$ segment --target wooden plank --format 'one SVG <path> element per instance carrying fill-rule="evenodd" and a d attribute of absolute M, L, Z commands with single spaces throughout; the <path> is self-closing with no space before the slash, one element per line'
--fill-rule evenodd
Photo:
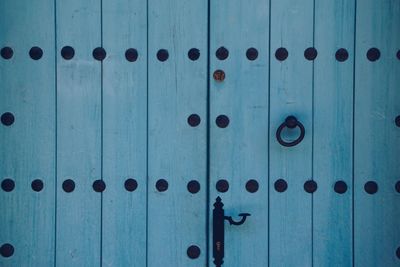
<path fill-rule="evenodd" d="M 304 58 L 304 49 L 313 46 L 313 1 L 271 0 L 271 48 L 270 85 L 270 216 L 270 266 L 311 266 L 312 262 L 312 196 L 303 189 L 304 183 L 312 177 L 312 67 L 312 63 Z M 288 115 L 295 115 L 304 126 L 306 132 L 304 140 L 298 146 L 287 148 L 282 146 L 276 141 L 275 134 L 278 128 Z M 281 62 L 275 58 L 275 51 L 282 47 L 288 50 L 288 58 Z M 277 192 L 274 188 L 275 182 L 279 179 L 284 179 L 289 187 L 283 192 Z M 288 139 L 298 137 L 289 133 L 283 136 Z"/>
<path fill-rule="evenodd" d="M 168 1 L 160 0 L 149 1 L 148 58 L 149 69 L 148 76 L 148 111 L 148 221 L 148 267 L 162 266 L 169 262 L 175 266 L 196 266 L 205 265 L 206 259 L 206 208 L 205 204 L 206 194 L 206 150 L 207 146 L 206 139 L 207 113 L 206 114 L 207 82 L 207 1 L 196 0 L 190 1 L 172 0 Z M 200 185 L 200 191 L 194 195 L 188 192 L 187 185 L 190 180 L 196 180 Z M 190 259 L 187 254 L 187 249 L 191 246 L 196 246 L 201 250 L 198 259 Z M 201 120 L 199 125 L 192 127 L 188 124 L 188 119 L 191 114 L 197 114 Z M 161 178 L 168 182 L 168 187 L 167 191 L 159 192 L 156 188 L 156 184 Z M 188 59 L 188 51 L 193 48 L 199 49 L 200 57 L 194 61 Z M 166 61 L 158 61 L 156 54 L 163 60 L 165 53 L 157 53 L 161 49 L 167 49 L 169 56 Z M 197 123 L 196 117 L 192 117 L 191 122 Z"/>
<path fill-rule="evenodd" d="M 0 123 L 0 179 L 3 188 L 12 189 L 5 179 L 14 180 L 15 188 L 9 192 L 0 189 L 0 244 L 2 255 L 0 259 L 0 266 L 52 266 L 54 262 L 54 216 L 55 206 L 54 202 L 55 170 L 55 97 L 54 22 L 54 8 L 53 1 L 48 0 L 30 1 L 0 1 L 0 48 L 9 47 L 13 49 L 13 56 L 9 59 L 0 58 L 0 115 L 10 111 L 14 116 L 14 123 L 9 126 Z M 29 55 L 29 50 L 35 46 L 40 47 L 43 53 L 41 59 L 33 60 Z M 44 186 L 41 191 L 39 185 L 34 192 L 31 184 L 35 179 L 40 179 Z M 10 244 L 13 248 L 13 255 L 11 250 L 4 250 L 4 244 Z"/>
<path fill-rule="evenodd" d="M 315 46 L 318 52 L 314 65 L 314 116 L 313 173 L 314 179 L 318 181 L 319 189 L 314 195 L 313 202 L 313 266 L 352 266 L 352 197 L 353 123 L 353 61 L 355 1 L 335 1 L 323 0 L 315 2 Z M 336 52 L 344 47 L 350 56 L 346 61 L 338 61 L 335 57 Z M 347 188 L 346 192 L 340 191 L 341 180 Z M 335 185 L 339 193 L 335 191 Z"/>
<path fill-rule="evenodd" d="M 101 95 L 102 91 L 101 76 L 101 62 L 94 59 L 92 53 L 94 48 L 101 46 L 101 0 L 91 0 L 85 1 L 73 0 L 71 1 L 57 1 L 56 19 L 57 27 L 57 185 L 57 237 L 56 242 L 57 266 L 96 266 L 100 265 L 101 213 L 101 194 L 93 190 L 92 185 L 94 181 L 101 178 Z M 60 52 L 64 46 L 72 46 L 75 51 L 75 56 L 70 60 L 66 60 L 61 56 Z M 68 179 L 75 181 L 75 191 L 68 193 L 63 190 L 63 182 Z"/>
<path fill-rule="evenodd" d="M 210 1 L 210 143 L 210 210 L 217 196 L 221 196 L 227 216 L 232 216 L 236 221 L 238 213 L 245 212 L 252 214 L 242 226 L 230 226 L 228 222 L 225 223 L 225 251 L 224 266 L 268 266 L 268 153 L 269 147 L 268 132 L 269 128 L 268 115 L 268 83 L 269 53 L 268 49 L 269 37 L 269 0 L 262 0 L 246 2 L 238 0 L 230 1 Z M 219 115 L 226 115 L 229 119 L 229 124 L 225 129 L 217 126 L 216 121 Z M 229 184 L 229 190 L 224 193 L 217 190 L 216 186 L 219 180 L 226 180 Z M 246 190 L 246 184 L 251 180 L 255 180 L 259 186 L 257 192 L 251 193 Z M 216 81 L 212 76 L 216 70 L 224 70 L 226 77 L 224 81 Z M 217 58 L 218 50 L 224 46 L 230 54 L 224 61 Z M 214 267 L 212 255 L 213 247 L 211 243 L 209 265 Z M 258 51 L 251 50 L 247 53 L 253 60 L 249 60 L 246 55 L 249 48 L 254 48 Z M 247 185 L 255 190 L 256 186 L 254 182 Z M 212 243 L 212 227 L 210 227 L 210 239 Z M 255 53 L 259 54 L 256 59 Z M 212 226 L 212 215 L 210 221 Z"/>
<path fill-rule="evenodd" d="M 395 189 L 395 184 L 399 181 L 400 166 L 398 162 L 400 142 L 400 128 L 396 126 L 395 119 L 400 113 L 400 98 L 399 83 L 400 61 L 396 56 L 400 42 L 400 37 L 398 33 L 400 26 L 400 1 L 388 0 L 380 1 L 367 0 L 358 2 L 357 9 L 356 52 L 355 101 L 355 149 L 354 154 L 355 174 L 355 217 L 354 226 L 355 238 L 354 242 L 355 248 L 355 266 L 398 266 L 400 259 L 396 255 L 396 251 L 400 246 L 400 205 L 399 199 L 400 195 Z M 367 59 L 367 52 L 374 47 L 380 49 L 380 58 L 374 62 Z M 363 187 L 369 181 L 374 181 L 378 186 L 378 191 L 374 194 L 367 194 Z M 374 189 L 370 185 L 369 189 Z"/>
<path fill-rule="evenodd" d="M 103 196 L 103 233 L 102 244 L 103 266 L 146 266 L 146 215 L 147 175 L 146 171 L 147 107 L 147 18 L 146 9 L 147 1 L 111 0 L 103 1 L 103 43 L 108 55 L 103 64 L 103 175 L 106 182 L 107 188 Z M 138 188 L 130 192 L 125 188 L 125 184 L 128 179 L 135 179 Z M 132 48 L 137 50 L 137 60 L 133 50 L 127 54 L 130 62 L 125 56 L 127 50 Z M 129 190 L 133 190 L 135 183 L 131 181 L 132 185 L 127 184 Z"/>

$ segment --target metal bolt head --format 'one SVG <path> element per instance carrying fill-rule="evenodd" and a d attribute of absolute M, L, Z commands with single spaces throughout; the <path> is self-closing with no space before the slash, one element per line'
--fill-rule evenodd
<path fill-rule="evenodd" d="M 216 70 L 213 74 L 214 81 L 215 80 L 219 82 L 220 82 L 224 81 L 225 77 L 225 72 L 222 70 Z"/>
<path fill-rule="evenodd" d="M 395 122 L 396 126 L 399 127 L 400 127 L 400 115 L 396 117 Z"/>

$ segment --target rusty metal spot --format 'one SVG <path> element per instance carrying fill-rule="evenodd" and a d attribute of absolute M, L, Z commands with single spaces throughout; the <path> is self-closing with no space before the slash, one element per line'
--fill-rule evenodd
<path fill-rule="evenodd" d="M 225 77 L 225 72 L 222 70 L 216 70 L 213 75 L 213 77 L 216 81 L 220 82 L 224 81 Z"/>

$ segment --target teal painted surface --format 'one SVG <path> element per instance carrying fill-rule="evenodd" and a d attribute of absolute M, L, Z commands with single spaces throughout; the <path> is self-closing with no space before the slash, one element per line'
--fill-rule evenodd
<path fill-rule="evenodd" d="M 34 3 L 30 1 L 0 1 L 0 47 L 9 46 L 14 49 L 14 56 L 9 60 L 0 59 L 0 114 L 11 111 L 15 117 L 15 123 L 8 127 L 0 123 L 0 181 L 8 178 L 15 181 L 15 189 L 9 193 L 0 189 L 0 246 L 6 242 L 14 246 L 14 257 L 6 258 L 0 256 L 0 266 L 52 266 L 54 262 L 54 246 L 55 204 L 54 200 L 55 176 L 55 93 L 54 89 L 55 79 L 54 48 L 54 22 L 53 1 L 41 0 Z M 44 53 L 41 60 L 35 61 L 29 57 L 29 51 L 32 46 L 41 46 Z M 31 189 L 31 182 L 36 179 L 41 179 L 45 185 L 41 192 L 36 192 Z M 40 29 L 35 35 L 31 34 L 33 29 Z"/>
<path fill-rule="evenodd" d="M 73 1 L 57 1 L 56 13 L 57 47 L 57 173 L 56 254 L 56 260 L 57 266 L 98 266 L 100 262 L 100 252 L 102 201 L 102 194 L 93 191 L 92 186 L 94 181 L 101 178 L 101 160 L 102 144 L 101 139 L 102 101 L 101 62 L 95 60 L 92 55 L 92 50 L 96 47 L 101 46 L 101 30 L 100 1 L 96 0 L 83 1 L 75 0 Z M 75 50 L 75 57 L 70 60 L 64 60 L 61 56 L 60 51 L 63 46 L 72 46 Z M 67 179 L 72 179 L 75 183 L 75 190 L 67 194 L 62 188 L 62 182 Z"/>
<path fill-rule="evenodd" d="M 148 204 L 148 267 L 164 266 L 170 264 L 177 267 L 204 266 L 206 261 L 206 199 L 207 185 L 206 181 L 207 121 L 206 109 L 207 105 L 207 2 L 200 0 L 187 1 L 175 0 L 168 1 L 160 0 L 150 0 L 148 10 L 149 33 L 148 40 L 148 97 Z M 189 259 L 186 252 L 190 245 L 197 245 L 201 251 L 200 258 L 193 260 Z M 197 194 L 190 194 L 187 189 L 187 183 L 192 180 L 196 180 L 200 183 L 201 189 Z M 202 120 L 197 127 L 189 126 L 187 119 L 192 114 L 198 114 Z M 168 183 L 168 190 L 163 192 L 157 191 L 155 186 L 158 179 L 165 179 Z M 188 57 L 188 51 L 192 48 L 200 49 L 200 58 L 196 61 L 191 61 Z M 166 49 L 169 54 L 168 60 L 162 62 L 157 59 L 156 55 L 159 49 Z"/>
<path fill-rule="evenodd" d="M 354 164 L 355 192 L 355 204 L 354 208 L 355 224 L 355 243 L 354 266 L 366 267 L 377 266 L 398 266 L 400 262 L 396 255 L 396 249 L 400 247 L 400 194 L 395 191 L 395 184 L 399 179 L 400 166 L 399 162 L 400 130 L 394 123 L 395 118 L 400 114 L 400 93 L 399 89 L 400 81 L 399 73 L 400 69 L 400 61 L 395 56 L 400 47 L 400 36 L 398 32 L 400 25 L 400 1 L 359 1 L 357 8 L 357 21 L 355 75 L 355 160 Z M 366 53 L 371 47 L 380 48 L 381 58 L 373 63 L 367 60 Z M 378 185 L 378 192 L 372 196 L 368 194 L 362 189 L 367 181 L 375 181 Z"/>
<path fill-rule="evenodd" d="M 282 1 L 272 0 L 271 5 L 271 55 L 275 54 L 276 48 L 285 47 L 288 51 L 290 56 L 282 63 L 275 58 L 271 58 L 270 76 L 270 166 L 269 170 L 270 180 L 270 266 L 311 266 L 312 262 L 312 196 L 304 191 L 303 186 L 304 182 L 312 178 L 312 90 L 312 63 L 305 60 L 303 55 L 305 48 L 313 46 L 313 1 Z M 305 139 L 297 146 L 289 148 L 285 148 L 276 141 L 275 134 L 276 130 L 288 115 L 294 115 L 302 122 L 306 130 Z M 279 179 L 286 179 L 288 186 L 287 190 L 280 194 L 274 190 L 274 182 Z M 287 140 L 295 136 L 286 136 Z"/>
<path fill-rule="evenodd" d="M 269 3 L 265 0 L 251 1 L 251 3 L 236 0 L 234 1 L 211 1 L 210 10 L 210 141 L 210 202 L 209 207 L 211 213 L 216 196 L 220 196 L 224 204 L 226 215 L 238 219 L 238 214 L 244 212 L 252 213 L 244 225 L 231 227 L 227 221 L 225 227 L 225 251 L 224 266 L 268 266 L 268 151 L 269 147 L 268 132 L 268 81 L 269 57 L 268 53 L 269 13 Z M 247 182 L 252 179 L 257 180 L 260 189 L 254 193 L 247 192 L 245 187 Z M 225 193 L 216 191 L 216 184 L 221 178 L 229 182 L 229 190 Z M 226 115 L 230 121 L 227 128 L 219 128 L 216 123 L 216 118 L 220 115 Z M 229 52 L 228 58 L 220 61 L 216 56 L 216 50 L 224 46 Z M 253 47 L 259 51 L 257 60 L 249 61 L 246 56 L 247 49 Z M 212 75 L 217 69 L 222 69 L 226 75 L 225 80 L 221 82 L 213 79 Z M 212 255 L 212 243 L 210 243 L 210 266 L 214 266 Z M 210 242 L 212 242 L 212 227 L 210 227 Z M 246 25 L 246 27 L 237 27 L 233 25 Z M 209 222 L 212 226 L 212 215 Z"/>
<path fill-rule="evenodd" d="M 146 77 L 147 69 L 147 22 L 146 1 L 110 0 L 103 2 L 103 46 L 107 52 L 107 58 L 103 62 L 103 177 L 107 185 L 106 190 L 103 194 L 103 224 L 102 254 L 103 266 L 146 266 L 146 199 L 147 185 L 146 160 L 147 90 L 147 81 Z M 138 59 L 134 62 L 130 62 L 125 59 L 125 51 L 129 48 L 135 48 L 138 52 Z M 136 179 L 138 186 L 135 191 L 129 192 L 124 188 L 124 184 L 127 179 Z"/>
<path fill-rule="evenodd" d="M 0 48 L 11 46 L 15 52 L 10 61 L 0 57 L 0 115 L 8 111 L 15 115 L 15 123 L 8 127 L 0 123 L 0 181 L 11 177 L 17 186 L 9 193 L 0 188 L 0 247 L 8 242 L 16 249 L 10 258 L 0 256 L 0 266 L 194 266 L 214 266 L 212 255 L 212 205 L 217 195 L 222 197 L 226 214 L 236 219 L 239 213 L 248 212 L 252 214 L 242 226 L 225 225 L 225 266 L 389 266 L 399 266 L 400 260 L 395 251 L 400 247 L 400 195 L 394 187 L 400 178 L 399 158 L 400 132 L 394 121 L 400 114 L 400 61 L 396 56 L 400 47 L 400 5 L 398 1 L 258 0 L 246 4 L 238 0 L 203 1 L 159 0 L 138 1 L 120 0 L 57 1 L 40 0 L 33 3 L 24 0 L 0 2 Z M 297 147 L 285 148 L 277 144 L 275 131 L 288 115 L 295 115 L 306 127 L 306 138 Z M 64 60 L 59 52 L 66 44 L 75 48 L 75 57 L 70 60 Z M 31 46 L 40 46 L 45 53 L 39 61 L 32 60 L 28 53 Z M 92 57 L 93 48 L 105 47 L 108 56 L 102 63 Z M 319 52 L 314 62 L 304 59 L 304 49 L 315 46 Z M 365 54 L 372 47 L 379 48 L 381 55 L 378 61 L 370 62 Z M 375 194 L 367 194 L 363 188 L 367 181 L 376 181 L 380 190 Z M 289 52 L 289 58 L 282 62 L 275 59 L 275 50 L 284 46 Z M 138 50 L 138 61 L 128 63 L 124 52 L 130 47 Z M 304 191 L 304 182 L 310 179 L 319 183 L 314 195 Z M 335 52 L 340 48 L 346 48 L 350 57 L 344 62 L 335 61 Z M 288 189 L 280 194 L 273 188 L 277 178 L 288 181 Z M 65 193 L 61 186 L 65 179 L 74 179 L 76 187 L 72 193 Z M 223 114 L 231 119 L 228 128 L 217 128 L 216 117 Z M 107 186 L 103 193 L 94 192 L 92 185 L 96 179 L 103 179 Z M 216 182 L 225 178 L 230 184 L 226 194 L 216 191 Z M 334 183 L 344 180 L 349 188 L 344 194 L 334 193 Z M 123 186 L 128 177 L 137 180 L 138 188 L 131 193 Z M 190 180 L 197 180 L 202 188 L 195 194 L 188 192 L 187 185 Z M 189 259 L 187 249 L 193 245 L 199 246 L 201 252 L 197 259 Z M 223 61 L 216 58 L 216 50 L 223 46 L 229 50 L 229 57 Z M 258 192 L 249 193 L 245 185 L 251 178 L 259 182 Z M 42 178 L 45 188 L 40 192 L 33 192 L 30 182 Z M 258 49 L 258 58 L 252 62 L 246 58 L 246 50 L 252 47 Z M 169 59 L 161 63 L 156 57 L 158 49 L 168 49 Z M 222 82 L 214 81 L 213 74 L 216 69 L 224 70 L 227 78 Z M 198 114 L 202 121 L 195 128 L 188 125 L 188 116 Z M 200 49 L 200 59 L 193 61 L 187 57 L 190 48 Z M 156 191 L 158 179 L 166 179 L 169 186 L 165 192 Z M 286 139 L 295 137 L 284 132 Z"/>
<path fill-rule="evenodd" d="M 352 246 L 352 219 L 353 181 L 352 177 L 353 143 L 353 101 L 354 29 L 355 1 L 336 1 L 322 0 L 315 2 L 315 27 L 314 34 L 315 46 L 318 50 L 318 56 L 314 63 L 314 94 L 313 101 L 314 111 L 313 170 L 313 176 L 320 188 L 314 193 L 313 202 L 313 266 L 352 266 L 353 255 Z M 335 51 L 345 47 L 349 54 L 349 59 L 343 62 L 335 60 Z M 344 181 L 348 188 L 345 193 L 339 194 L 334 191 L 335 183 L 339 181 Z"/>

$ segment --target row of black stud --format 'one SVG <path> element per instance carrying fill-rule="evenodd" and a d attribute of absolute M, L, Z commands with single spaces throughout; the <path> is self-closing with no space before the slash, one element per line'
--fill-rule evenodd
<path fill-rule="evenodd" d="M 2 244 L 0 248 L 0 255 L 3 257 L 8 258 L 14 255 L 15 250 L 13 245 L 8 243 L 4 243 L 6 244 Z M 191 259 L 196 259 L 200 256 L 201 252 L 200 248 L 199 247 L 195 245 L 192 245 L 188 247 L 186 252 L 188 257 Z"/>
<path fill-rule="evenodd" d="M 14 190 L 15 186 L 15 183 L 12 179 L 8 178 L 1 181 L 1 188 L 6 192 L 10 192 Z M 343 194 L 349 189 L 345 181 L 336 181 L 333 187 L 335 192 L 339 194 Z M 229 189 L 229 183 L 226 179 L 217 180 L 216 187 L 217 192 L 226 193 Z M 369 194 L 375 194 L 378 190 L 378 184 L 373 181 L 367 181 L 364 186 L 364 190 Z M 259 184 L 256 180 L 252 179 L 246 182 L 245 188 L 248 192 L 253 193 L 257 192 L 259 188 Z M 197 180 L 192 180 L 187 183 L 187 189 L 189 192 L 194 194 L 200 192 L 200 184 Z M 274 182 L 274 187 L 277 192 L 285 192 L 288 187 L 288 183 L 283 179 L 279 179 Z M 65 192 L 69 193 L 75 191 L 75 183 L 72 179 L 68 179 L 62 182 L 62 187 Z M 304 183 L 304 190 L 309 193 L 313 193 L 317 190 L 318 186 L 317 182 L 313 180 L 309 180 Z M 138 186 L 137 180 L 130 178 L 125 181 L 124 186 L 127 191 L 132 192 L 136 190 Z M 169 185 L 167 180 L 163 179 L 159 179 L 155 185 L 156 189 L 160 192 L 164 192 L 168 190 Z M 95 180 L 92 185 L 94 192 L 103 192 L 106 188 L 106 183 L 102 180 Z M 44 188 L 43 180 L 37 179 L 31 182 L 31 186 L 34 191 L 39 192 Z M 394 189 L 400 194 L 400 180 L 395 184 Z"/>
<path fill-rule="evenodd" d="M 10 112 L 6 112 L 2 114 L 0 119 L 2 124 L 6 126 L 10 126 L 14 123 L 15 119 L 15 116 Z M 230 121 L 228 116 L 224 115 L 219 115 L 218 117 L 217 115 L 215 122 L 217 126 L 221 128 L 225 128 L 229 125 Z M 187 119 L 187 123 L 192 127 L 196 127 L 200 124 L 201 120 L 200 116 L 197 114 L 191 114 Z M 395 123 L 397 127 L 400 127 L 400 115 L 395 118 Z"/>
<path fill-rule="evenodd" d="M 70 46 L 64 46 L 61 50 L 61 56 L 66 60 L 71 60 L 75 55 L 75 49 Z M 377 48 L 373 47 L 367 51 L 366 56 L 369 61 L 377 61 L 381 56 L 381 51 Z M 136 48 L 130 48 L 125 51 L 125 58 L 130 62 L 135 62 L 138 58 L 139 54 Z M 311 61 L 316 59 L 318 54 L 317 48 L 310 47 L 304 50 L 304 56 L 306 59 Z M 275 51 L 275 58 L 280 61 L 285 61 L 289 55 L 288 49 L 281 47 Z M 336 51 L 335 55 L 336 61 L 343 62 L 348 59 L 349 55 L 348 51 L 344 48 L 341 48 Z M 35 46 L 30 49 L 29 54 L 32 59 L 37 60 L 41 59 L 43 55 L 43 50 L 39 47 Z M 101 61 L 105 59 L 107 54 L 104 48 L 98 47 L 93 50 L 92 54 L 95 59 Z M 219 60 L 226 60 L 229 56 L 229 51 L 226 47 L 221 47 L 216 50 L 215 55 Z M 11 59 L 15 53 L 11 47 L 2 47 L 0 55 L 5 59 Z M 259 54 L 257 49 L 253 47 L 246 50 L 246 56 L 248 60 L 253 61 L 257 59 Z M 189 60 L 195 61 L 199 59 L 200 55 L 200 50 L 196 48 L 192 48 L 187 53 Z M 162 62 L 166 61 L 169 57 L 169 53 L 167 49 L 159 49 L 156 55 L 158 60 Z M 398 50 L 396 56 L 400 61 L 400 50 Z"/>
<path fill-rule="evenodd" d="M 6 126 L 11 126 L 15 121 L 15 117 L 13 113 L 9 112 L 6 112 L 1 115 L 0 119 L 2 124 Z M 216 118 L 215 122 L 218 127 L 222 128 L 226 128 L 229 124 L 229 118 L 225 115 L 220 115 Z M 191 127 L 196 127 L 200 124 L 201 120 L 200 116 L 196 114 L 192 114 L 187 118 L 187 122 Z"/>
<path fill-rule="evenodd" d="M 11 244 L 7 243 L 5 244 L 3 244 L 0 248 L 0 255 L 7 258 L 12 256 L 14 253 L 14 248 Z M 192 245 L 188 247 L 187 252 L 188 257 L 192 259 L 195 259 L 199 257 L 201 253 L 201 251 L 199 247 L 195 245 Z M 400 259 L 400 248 L 399 246 L 395 252 L 395 253 L 398 259 Z"/>

